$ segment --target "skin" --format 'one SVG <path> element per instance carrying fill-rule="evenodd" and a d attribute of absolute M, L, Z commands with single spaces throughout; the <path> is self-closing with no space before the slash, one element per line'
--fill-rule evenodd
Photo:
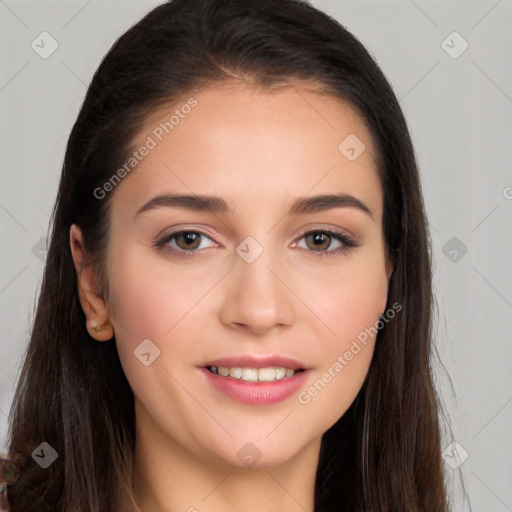
<path fill-rule="evenodd" d="M 313 511 L 315 477 L 322 435 L 343 415 L 356 396 L 368 372 L 374 345 L 374 338 L 315 396 L 304 406 L 296 394 L 273 405 L 247 405 L 235 401 L 208 385 L 198 367 L 216 358 L 245 354 L 280 354 L 300 360 L 310 369 L 305 391 L 347 351 L 358 334 L 376 323 L 385 310 L 390 269 L 387 263 L 382 228 L 383 194 L 376 173 L 369 133 L 353 108 L 342 100 L 297 86 L 266 93 L 239 82 L 230 82 L 195 93 L 198 105 L 161 141 L 113 191 L 107 259 L 108 298 L 100 293 L 93 269 L 84 258 L 79 227 L 71 226 L 71 247 L 78 274 L 80 297 L 91 335 L 99 341 L 115 339 L 120 359 L 136 399 L 135 494 L 143 511 Z M 162 193 L 215 195 L 234 207 L 234 215 L 163 206 L 135 214 L 148 201 Z M 350 194 L 370 208 L 371 215 L 357 208 L 344 206 L 306 214 L 289 215 L 288 208 L 294 199 L 334 193 Z M 205 233 L 193 257 L 185 258 L 186 244 L 175 239 L 167 244 L 167 250 L 153 246 L 163 235 L 184 228 Z M 359 246 L 326 255 L 341 245 L 335 238 L 325 240 L 323 256 L 305 233 L 329 228 L 351 237 Z M 247 263 L 234 250 L 248 235 L 254 238 L 264 251 L 253 263 Z M 350 134 L 355 134 L 367 147 L 355 161 L 349 161 L 337 147 Z M 161 352 L 150 366 L 142 365 L 133 352 L 144 339 L 150 339 Z M 157 125 L 170 117 L 176 105 L 152 115 L 133 146 L 139 148 Z M 249 442 L 256 446 L 262 457 L 249 468 L 236 453 Z"/>

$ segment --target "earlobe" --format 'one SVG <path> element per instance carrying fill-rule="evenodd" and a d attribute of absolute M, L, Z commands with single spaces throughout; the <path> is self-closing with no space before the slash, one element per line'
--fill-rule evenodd
<path fill-rule="evenodd" d="M 99 341 L 106 341 L 111 340 L 114 334 L 109 315 L 106 303 L 101 293 L 97 288 L 95 270 L 92 265 L 88 263 L 84 249 L 82 235 L 80 229 L 77 225 L 73 224 L 70 228 L 70 247 L 73 260 L 77 275 L 77 284 L 80 303 L 86 317 L 86 326 L 90 336 Z"/>
<path fill-rule="evenodd" d="M 105 324 L 101 325 L 87 321 L 86 324 L 89 333 L 91 337 L 92 337 L 98 341 L 108 341 L 112 339 L 114 334 L 112 326 L 109 321 Z"/>

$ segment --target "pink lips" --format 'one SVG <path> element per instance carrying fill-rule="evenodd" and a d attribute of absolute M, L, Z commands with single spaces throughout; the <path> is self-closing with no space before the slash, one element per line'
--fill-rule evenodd
<path fill-rule="evenodd" d="M 295 370 L 302 369 L 307 369 L 305 365 L 294 359 L 278 355 L 272 356 L 242 355 L 222 358 L 211 361 L 205 364 L 204 367 L 213 366 L 217 367 L 221 366 L 230 368 L 233 367 L 259 368 L 275 366 L 276 367 L 282 367 Z"/>
<path fill-rule="evenodd" d="M 287 357 L 279 356 L 246 356 L 241 356 L 221 358 L 209 362 L 200 369 L 208 383 L 235 401 L 251 405 L 269 405 L 283 401 L 299 390 L 303 385 L 309 374 L 308 368 L 303 363 Z M 223 377 L 208 370 L 211 366 L 220 367 L 260 368 L 273 366 L 287 368 L 295 370 L 304 370 L 290 377 L 268 382 L 249 382 L 230 377 Z"/>

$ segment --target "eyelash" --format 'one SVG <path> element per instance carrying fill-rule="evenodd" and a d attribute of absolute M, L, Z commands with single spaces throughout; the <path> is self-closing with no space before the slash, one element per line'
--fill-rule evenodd
<path fill-rule="evenodd" d="M 317 230 L 311 230 L 302 234 L 298 241 L 312 234 L 323 234 L 338 240 L 342 245 L 336 249 L 320 250 L 305 249 L 309 252 L 316 253 L 317 256 L 327 257 L 331 257 L 339 255 L 359 246 L 351 238 L 344 234 L 327 229 L 321 229 Z M 171 252 L 178 256 L 187 258 L 196 256 L 202 250 L 198 249 L 190 250 L 176 249 L 168 245 L 169 242 L 181 234 L 188 233 L 193 233 L 208 238 L 213 241 L 210 236 L 203 232 L 198 230 L 189 229 L 185 229 L 166 234 L 155 242 L 154 245 L 157 249 Z"/>

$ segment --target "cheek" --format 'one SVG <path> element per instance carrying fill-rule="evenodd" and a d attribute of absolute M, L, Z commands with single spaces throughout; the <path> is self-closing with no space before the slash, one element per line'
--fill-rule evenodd
<path fill-rule="evenodd" d="M 348 264 L 327 276 L 318 276 L 316 293 L 309 292 L 309 302 L 327 329 L 323 329 L 324 333 L 316 351 L 319 365 L 315 370 L 314 380 L 298 394 L 298 401 L 310 417 L 322 418 L 323 429 L 327 430 L 344 414 L 357 395 L 367 375 L 373 353 L 380 318 L 387 296 L 387 278 L 381 258 L 372 257 L 367 259 L 362 258 L 352 265 Z"/>
<path fill-rule="evenodd" d="M 148 258 L 147 249 L 133 248 L 119 244 L 111 253 L 111 262 L 117 262 L 109 266 L 109 308 L 114 326 L 116 346 L 123 369 L 135 394 L 146 404 L 152 403 L 155 399 L 163 381 L 172 381 L 171 375 L 183 381 L 194 364 L 198 346 L 194 343 L 205 334 L 216 313 L 212 309 L 209 292 L 217 285 L 222 269 L 215 271 L 196 270 L 191 266 L 186 272 L 181 265 L 172 265 L 164 259 Z M 149 366 L 145 366 L 139 355 L 148 353 L 151 362 L 155 354 L 159 355 Z M 176 390 L 169 389 L 169 393 L 177 400 Z"/>
<path fill-rule="evenodd" d="M 159 359 L 155 359 L 155 366 L 159 366 L 168 355 L 170 341 L 179 329 L 187 329 L 187 315 L 199 299 L 204 286 L 191 280 L 186 283 L 177 275 L 170 275 L 168 266 L 164 277 L 164 268 L 157 262 L 145 263 L 142 251 L 132 250 L 128 247 L 121 247 L 112 253 L 110 262 L 117 262 L 111 265 L 109 271 L 109 287 L 111 291 L 108 304 L 114 327 L 117 348 L 122 365 L 127 375 L 134 372 L 137 376 L 146 368 L 137 357 L 141 346 L 148 348 L 143 353 L 150 352 L 150 360 L 157 354 Z M 179 354 L 180 347 L 186 347 L 186 343 L 172 344 L 173 357 L 180 361 L 185 356 Z M 123 254 L 122 258 L 117 258 L 115 254 Z"/>
<path fill-rule="evenodd" d="M 381 302 L 380 297 L 386 296 L 386 285 L 380 287 L 380 283 L 371 283 L 365 287 L 360 281 L 356 283 L 345 282 L 339 285 L 335 292 L 331 291 L 319 299 L 317 310 L 321 318 L 334 334 L 331 338 L 333 344 L 337 345 L 355 337 L 363 330 L 377 321 L 381 312 Z M 326 336 L 327 341 L 330 338 Z"/>
<path fill-rule="evenodd" d="M 329 327 L 324 338 L 326 349 L 331 350 L 341 348 L 348 342 L 356 337 L 363 331 L 377 322 L 385 306 L 387 298 L 387 279 L 384 262 L 384 256 L 376 249 L 356 258 L 352 258 L 341 264 L 316 275 L 313 281 L 310 276 L 303 281 L 302 288 L 307 297 L 307 301 L 314 306 L 314 310 L 325 325 Z"/>
<path fill-rule="evenodd" d="M 109 273 L 109 285 L 112 292 L 109 301 L 109 310 L 119 327 L 117 334 L 124 338 L 128 337 L 133 340 L 141 340 L 147 338 L 162 339 L 191 312 L 194 307 L 215 283 L 213 274 L 184 272 L 180 266 L 170 264 L 163 259 L 148 258 L 144 250 L 130 250 L 127 246 L 125 250 L 117 250 L 124 255 L 116 264 L 111 266 Z M 113 253 L 111 261 L 117 260 Z"/>
<path fill-rule="evenodd" d="M 127 247 L 116 252 L 124 254 L 119 263 L 111 266 L 109 274 L 109 308 L 114 326 L 116 346 L 121 364 L 134 394 L 147 411 L 170 427 L 164 411 L 168 410 L 171 403 L 185 410 L 194 406 L 185 399 L 180 386 L 175 384 L 175 378 L 179 382 L 185 381 L 191 362 L 190 342 L 198 328 L 197 318 L 190 322 L 196 310 L 201 306 L 200 300 L 211 285 L 208 281 L 187 275 L 187 279 L 163 265 L 153 260 L 150 265 L 145 264 L 142 252 Z M 197 411 L 193 409 L 189 412 L 197 415 Z M 112 262 L 116 258 L 112 252 Z"/>

